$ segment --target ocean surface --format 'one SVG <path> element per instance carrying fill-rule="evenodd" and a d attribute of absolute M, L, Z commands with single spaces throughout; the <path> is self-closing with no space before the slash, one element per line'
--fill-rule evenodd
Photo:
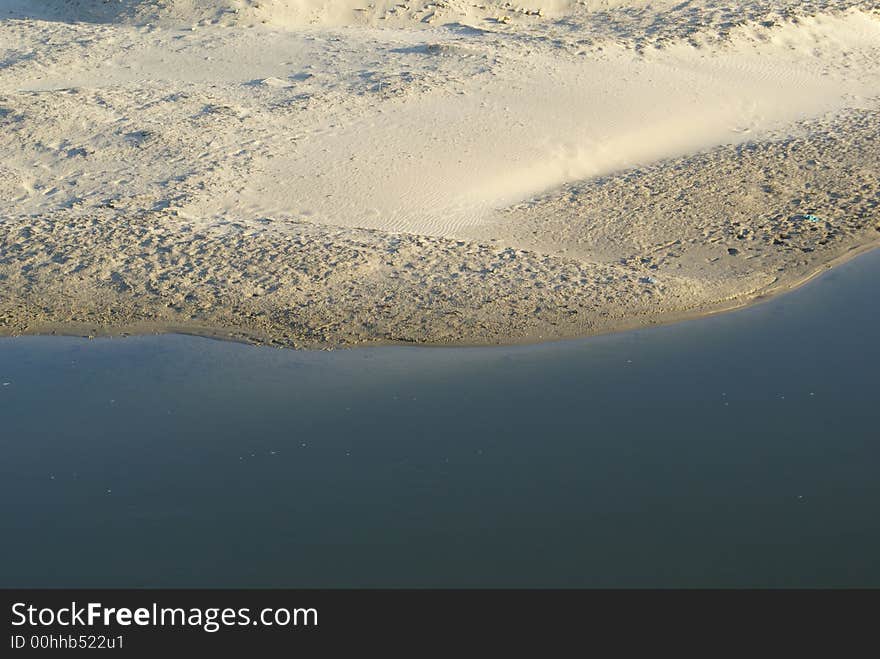
<path fill-rule="evenodd" d="M 41 336 L 0 341 L 0 586 L 185 587 L 543 587 L 880 586 L 880 250 L 845 264 L 795 292 L 741 311 L 658 328 L 567 342 L 508 348 L 383 348 L 320 352 L 285 351 L 184 336 L 157 336 L 91 340 Z"/>

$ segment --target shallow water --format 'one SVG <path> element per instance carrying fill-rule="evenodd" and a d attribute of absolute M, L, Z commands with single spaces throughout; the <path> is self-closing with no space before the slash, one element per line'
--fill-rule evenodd
<path fill-rule="evenodd" d="M 507 348 L 425 349 L 399 347 L 327 352 L 282 351 L 180 336 L 93 340 L 43 337 L 0 340 L 0 536 L 0 586 L 880 586 L 880 386 L 880 314 L 875 285 L 880 277 L 880 250 L 842 266 L 796 292 L 742 311 L 671 326 L 563 343 Z"/>

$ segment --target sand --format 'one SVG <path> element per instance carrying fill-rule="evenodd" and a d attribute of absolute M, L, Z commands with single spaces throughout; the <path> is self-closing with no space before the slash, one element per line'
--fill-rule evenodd
<path fill-rule="evenodd" d="M 737 307 L 797 285 L 831 264 L 880 243 L 880 2 L 642 2 L 327 2 L 312 0 L 114 2 L 0 0 L 0 332 L 7 334 L 181 331 L 294 347 L 326 347 L 389 342 L 490 344 L 574 337 L 664 322 Z"/>

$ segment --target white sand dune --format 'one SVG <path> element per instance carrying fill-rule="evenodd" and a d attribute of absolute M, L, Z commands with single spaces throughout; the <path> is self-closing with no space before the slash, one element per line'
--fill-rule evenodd
<path fill-rule="evenodd" d="M 94 88 L 160 83 L 171 88 L 196 81 L 226 87 L 228 99 L 253 104 L 256 94 L 270 90 L 281 96 L 318 93 L 359 76 L 368 81 L 368 102 L 341 99 L 334 115 L 310 132 L 301 130 L 301 116 L 276 117 L 271 133 L 255 120 L 240 125 L 239 141 L 261 141 L 246 177 L 231 167 L 221 193 L 197 197 L 181 209 L 187 215 L 204 219 L 304 218 L 328 224 L 437 235 L 455 235 L 457 230 L 482 223 L 491 212 L 563 184 L 725 144 L 753 140 L 781 130 L 791 122 L 846 107 L 859 107 L 880 91 L 880 68 L 845 67 L 852 54 L 876 49 L 880 43 L 880 21 L 861 11 L 844 15 L 817 17 L 770 28 L 751 25 L 737 30 L 723 48 L 708 52 L 683 42 L 642 56 L 609 43 L 599 54 L 563 57 L 553 52 L 497 51 L 483 39 L 463 39 L 455 33 L 405 33 L 363 32 L 345 34 L 345 45 L 357 53 L 396 51 L 396 59 L 359 69 L 357 60 L 336 63 L 332 78 L 309 68 L 313 51 L 298 33 L 275 33 L 264 45 L 240 58 L 250 43 L 236 31 L 187 38 L 184 48 L 146 42 L 115 54 L 114 60 L 47 69 L 38 80 L 18 80 L 21 89 Z M 410 94 L 406 83 L 421 69 L 427 73 L 438 68 L 473 70 L 470 60 L 481 60 L 477 75 L 443 84 L 424 83 L 422 93 Z M 314 10 L 329 3 L 263 2 L 260 10 L 279 16 L 305 7 Z M 162 11 L 188 13 L 211 3 L 174 2 Z M 130 10 L 156 3 L 119 3 Z"/>
<path fill-rule="evenodd" d="M 164 252 L 127 254 L 126 226 L 183 226 L 211 243 L 184 251 L 183 261 L 230 248 L 228 231 L 278 231 L 279 241 L 256 252 L 254 269 L 270 272 L 288 257 L 284 240 L 298 240 L 311 283 L 333 279 L 358 299 L 380 300 L 402 277 L 381 261 L 350 268 L 332 255 L 410 237 L 419 274 L 447 273 L 429 289 L 444 299 L 467 299 L 473 292 L 448 293 L 458 280 L 457 259 L 483 275 L 486 295 L 519 308 L 519 335 L 543 322 L 510 300 L 530 300 L 533 276 L 577 268 L 583 305 L 578 333 L 608 317 L 650 316 L 756 294 L 774 282 L 786 264 L 800 274 L 873 236 L 866 204 L 874 203 L 870 126 L 860 123 L 849 137 L 833 132 L 877 111 L 880 92 L 880 13 L 876 2 L 819 0 L 570 2 L 566 0 L 491 1 L 169 0 L 0 0 L 0 215 L 11 252 L 32 255 L 2 281 L 24 281 L 34 291 L 41 272 L 35 232 L 9 229 L 55 218 L 69 226 L 111 232 L 121 256 L 112 263 L 97 257 L 84 269 L 117 291 L 121 280 L 133 291 L 140 275 L 122 273 L 123 265 L 152 272 L 148 289 L 161 298 L 172 277 Z M 819 208 L 812 185 L 860 187 L 828 192 L 823 213 L 852 223 L 824 229 L 796 248 L 778 249 L 793 233 L 787 208 Z M 761 169 L 743 144 L 785 146 L 792 138 L 838 150 L 836 167 L 808 181 L 805 173 L 825 166 L 821 149 L 791 170 L 763 152 Z M 769 250 L 732 261 L 738 242 L 720 249 L 716 234 L 738 206 L 754 210 L 752 231 Z M 686 193 L 662 188 L 702 179 L 681 174 L 699 154 L 717 154 L 710 185 L 726 207 L 690 190 L 698 206 L 675 205 Z M 651 194 L 672 210 L 657 218 L 643 204 L 645 189 L 612 186 L 617 202 L 590 187 L 595 180 L 619 181 L 653 167 Z M 513 332 L 501 308 L 480 312 L 447 336 L 499 336 Z M 633 282 L 655 280 L 650 254 L 677 236 L 689 246 L 667 266 L 665 288 L 631 289 Z M 498 258 L 473 243 L 529 253 L 531 267 L 501 281 L 484 261 Z M 248 273 L 212 274 L 216 295 L 252 295 L 239 290 Z M 260 279 L 259 294 L 287 286 L 317 294 L 285 270 L 274 286 Z M 724 190 L 724 173 L 748 171 L 746 189 Z M 604 210 L 599 219 L 572 200 L 579 194 Z M 181 292 L 173 307 L 188 310 L 189 293 Z M 179 279 L 200 290 L 206 282 Z M 577 264 L 552 261 L 576 255 Z"/>
<path fill-rule="evenodd" d="M 824 57 L 767 56 L 777 46 L 758 48 L 743 36 L 722 52 L 708 56 L 687 45 L 637 60 L 630 52 L 611 50 L 600 58 L 561 62 L 545 55 L 512 60 L 499 67 L 490 79 L 462 87 L 457 94 L 432 95 L 368 112 L 330 129 L 288 154 L 274 154 L 244 186 L 188 208 L 193 215 L 302 216 L 325 223 L 439 235 L 455 235 L 457 229 L 482 223 L 492 211 L 564 184 L 726 144 L 739 143 L 782 130 L 793 121 L 861 104 L 880 92 L 880 70 L 829 76 Z M 771 39 L 802 52 L 820 43 L 813 29 L 833 34 L 840 52 L 880 45 L 880 22 L 855 14 L 778 31 Z"/>

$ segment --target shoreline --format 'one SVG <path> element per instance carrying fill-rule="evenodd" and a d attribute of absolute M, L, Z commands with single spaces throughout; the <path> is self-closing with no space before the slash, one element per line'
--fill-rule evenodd
<path fill-rule="evenodd" d="M 137 324 L 95 328 L 86 323 L 45 323 L 22 333 L 12 333 L 0 325 L 0 338 L 6 339 L 41 336 L 57 336 L 90 339 L 101 338 L 126 338 L 132 336 L 182 335 L 263 347 L 315 351 L 349 350 L 382 347 L 453 348 L 481 348 L 526 346 L 579 340 L 689 322 L 746 309 L 771 301 L 801 288 L 840 266 L 880 248 L 880 239 L 872 242 L 855 246 L 792 282 L 775 284 L 748 298 L 731 300 L 687 311 L 649 317 L 632 318 L 615 326 L 587 334 L 564 334 L 556 336 L 491 341 L 483 343 L 461 342 L 422 342 L 378 340 L 350 345 L 331 345 L 293 346 L 276 344 L 269 335 L 250 334 L 235 328 L 200 326 L 196 324 L 152 324 L 146 321 Z"/>
<path fill-rule="evenodd" d="M 880 233 L 876 210 L 880 194 L 879 110 L 850 112 L 802 124 L 800 136 L 718 148 L 597 179 L 589 179 L 499 212 L 476 236 L 443 237 L 331 226 L 294 219 L 213 223 L 188 220 L 166 209 L 119 212 L 116 208 L 70 209 L 0 221 L 0 334 L 9 336 L 60 333 L 80 336 L 183 333 L 256 344 L 312 349 L 386 345 L 477 346 L 526 344 L 584 337 L 672 323 L 741 308 L 803 285 L 828 268 L 878 246 Z M 809 221 L 796 213 L 805 206 L 821 220 Z"/>

